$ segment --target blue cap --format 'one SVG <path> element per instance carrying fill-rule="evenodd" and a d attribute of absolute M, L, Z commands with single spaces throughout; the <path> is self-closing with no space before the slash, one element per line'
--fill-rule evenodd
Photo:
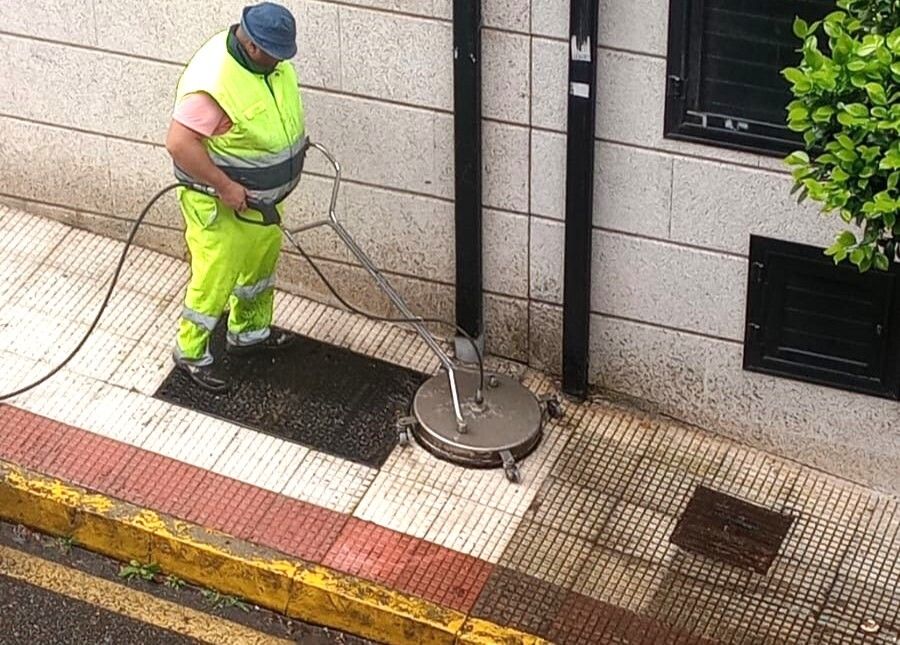
<path fill-rule="evenodd" d="M 295 56 L 297 52 L 296 37 L 296 26 L 294 18 L 288 9 L 280 5 L 269 2 L 262 3 L 245 7 L 242 14 L 241 27 L 251 40 L 268 55 L 280 60 L 286 60 Z"/>

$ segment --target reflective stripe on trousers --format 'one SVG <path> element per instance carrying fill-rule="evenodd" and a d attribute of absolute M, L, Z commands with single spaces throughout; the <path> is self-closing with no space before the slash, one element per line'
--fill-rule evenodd
<path fill-rule="evenodd" d="M 218 322 L 218 317 L 206 315 L 184 306 L 180 317 L 206 329 L 211 332 L 214 330 Z"/>
<path fill-rule="evenodd" d="M 244 300 L 250 300 L 254 299 L 269 289 L 274 287 L 275 283 L 275 276 L 273 275 L 263 279 L 253 285 L 236 286 L 233 291 L 233 295 L 238 298 Z"/>
<path fill-rule="evenodd" d="M 267 339 L 271 333 L 270 328 L 266 327 L 265 329 L 247 331 L 233 334 L 230 330 L 227 334 L 227 341 L 230 345 L 241 346 L 252 346 Z"/>
<path fill-rule="evenodd" d="M 194 359 L 186 356 L 176 342 L 176 344 L 173 353 L 173 357 L 177 365 L 178 364 L 183 363 L 190 364 L 202 367 L 212 364 L 214 360 L 212 355 L 208 350 L 199 358 Z"/>

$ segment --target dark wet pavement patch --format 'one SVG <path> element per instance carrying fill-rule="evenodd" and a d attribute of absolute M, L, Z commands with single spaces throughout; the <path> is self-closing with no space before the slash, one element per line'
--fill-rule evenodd
<path fill-rule="evenodd" d="M 215 374 L 230 379 L 231 389 L 225 394 L 212 394 L 197 387 L 179 370 L 173 369 L 155 395 L 159 399 L 307 446 L 316 450 L 375 468 L 381 467 L 397 442 L 395 419 L 407 413 L 414 393 L 426 377 L 416 372 L 295 334 L 289 347 L 276 351 L 243 356 L 232 356 L 225 352 L 224 324 L 214 334 L 211 350 L 216 359 Z"/>
<path fill-rule="evenodd" d="M 791 516 L 778 513 L 702 486 L 698 486 L 676 526 L 671 538 L 671 542 L 686 550 L 765 575 L 775 558 L 794 520 Z"/>

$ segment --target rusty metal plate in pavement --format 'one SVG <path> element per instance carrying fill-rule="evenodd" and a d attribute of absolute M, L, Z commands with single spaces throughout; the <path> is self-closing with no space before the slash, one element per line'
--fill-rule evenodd
<path fill-rule="evenodd" d="M 761 574 L 766 574 L 794 520 L 792 516 L 775 512 L 702 486 L 698 486 L 670 537 L 670 541 L 685 550 Z"/>

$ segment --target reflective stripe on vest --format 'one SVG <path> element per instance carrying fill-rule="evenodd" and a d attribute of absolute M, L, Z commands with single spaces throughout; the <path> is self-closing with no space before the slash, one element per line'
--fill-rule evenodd
<path fill-rule="evenodd" d="M 226 162 L 220 155 L 211 154 L 212 161 L 230 178 L 246 188 L 252 198 L 263 201 L 277 203 L 283 200 L 298 184 L 304 163 L 308 139 L 305 137 L 288 150 L 276 155 L 266 156 L 256 159 L 240 159 L 231 156 Z M 175 176 L 180 181 L 200 186 L 206 185 L 197 181 L 175 164 Z M 288 158 L 270 165 L 268 159 L 275 156 Z"/>

